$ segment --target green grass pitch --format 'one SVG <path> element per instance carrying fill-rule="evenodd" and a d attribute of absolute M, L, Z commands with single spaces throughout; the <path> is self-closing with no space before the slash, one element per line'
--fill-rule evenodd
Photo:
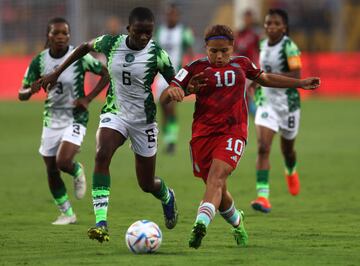
<path fill-rule="evenodd" d="M 1 211 L 0 248 L 0 265 L 204 265 L 360 265 L 360 139 L 359 100 L 328 101 L 322 100 L 308 100 L 302 104 L 302 123 L 297 141 L 298 167 L 302 184 L 300 196 L 293 197 L 288 194 L 283 172 L 283 162 L 281 158 L 278 137 L 274 143 L 271 156 L 272 169 L 270 173 L 272 213 L 266 215 L 252 211 L 249 202 L 255 198 L 255 169 L 256 147 L 253 123 L 251 120 L 249 143 L 239 167 L 228 180 L 229 189 L 235 198 L 237 206 L 245 211 L 245 220 L 250 242 L 247 248 L 237 248 L 230 232 L 230 226 L 217 214 L 199 250 L 188 249 L 188 238 L 204 188 L 201 180 L 193 178 L 188 149 L 193 103 L 185 103 L 178 106 L 181 124 L 180 140 L 176 156 L 168 157 L 162 152 L 164 147 L 160 141 L 156 174 L 164 177 L 167 184 L 175 189 L 180 213 L 178 226 L 172 231 L 165 229 L 160 203 L 150 195 L 143 193 L 137 185 L 134 168 L 134 157 L 126 143 L 115 155 L 111 165 L 112 180 L 109 212 L 110 242 L 102 244 L 87 239 L 86 231 L 94 222 L 90 192 L 82 201 L 74 200 L 71 177 L 63 174 L 74 210 L 78 217 L 78 224 L 68 226 L 54 226 L 50 224 L 58 215 L 47 186 L 44 164 L 38 152 L 41 130 L 42 102 L 0 102 L 0 135 L 1 180 L 0 191 Z M 158 253 L 151 255 L 134 255 L 127 250 L 124 240 L 125 231 L 131 223 L 140 219 L 149 219 L 157 223 L 163 231 L 163 243 Z M 95 135 L 101 103 L 96 102 L 92 105 L 89 127 L 81 152 L 76 158 L 85 164 L 88 179 L 88 192 L 90 191 L 95 145 Z"/>

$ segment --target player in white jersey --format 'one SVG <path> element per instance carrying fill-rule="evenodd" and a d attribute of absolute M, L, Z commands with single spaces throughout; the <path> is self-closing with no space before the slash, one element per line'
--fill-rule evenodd
<path fill-rule="evenodd" d="M 296 169 L 296 155 L 294 147 L 295 139 L 298 132 L 300 119 L 300 99 L 299 94 L 296 88 L 289 88 L 286 90 L 280 90 L 276 88 L 263 87 L 256 92 L 256 102 L 258 106 L 255 119 L 258 147 L 258 155 L 256 165 L 256 173 L 257 179 L 256 186 L 258 198 L 250 203 L 254 209 L 266 213 L 271 210 L 271 205 L 269 199 L 269 174 L 270 164 L 269 159 L 272 142 L 275 133 L 279 132 L 281 139 L 281 149 L 285 162 L 285 175 L 287 180 L 289 192 L 294 196 L 298 194 L 300 189 L 300 185 L 298 175 Z M 278 9 L 271 9 L 266 16 L 264 25 L 267 38 L 261 42 L 260 49 L 260 66 L 265 72 L 281 74 L 291 77 L 300 78 L 301 63 L 300 58 L 300 52 L 296 45 L 288 36 L 288 18 L 285 11 Z"/>
<path fill-rule="evenodd" d="M 87 107 L 91 100 L 99 94 L 109 81 L 108 72 L 105 66 L 88 54 L 87 56 L 73 63 L 58 79 L 54 88 L 47 92 L 43 122 L 43 128 L 39 152 L 43 157 L 47 170 L 48 181 L 50 190 L 59 209 L 61 214 L 53 224 L 68 224 L 76 222 L 76 217 L 70 204 L 64 183 L 61 177 L 60 170 L 73 176 L 75 189 L 75 196 L 78 200 L 84 197 L 86 190 L 86 184 L 85 175 L 83 167 L 79 162 L 75 162 L 74 158 L 80 147 L 85 135 L 88 118 L 88 114 Z M 74 48 L 69 45 L 70 32 L 69 25 L 63 18 L 53 18 L 48 24 L 46 49 L 34 57 L 26 72 L 23 82 L 23 86 L 19 92 L 19 99 L 23 101 L 29 99 L 32 95 L 40 90 L 40 86 L 36 81 L 45 75 L 50 73 L 70 55 Z M 84 90 L 84 75 L 89 71 L 102 77 L 90 94 L 85 95 Z"/>
<path fill-rule="evenodd" d="M 166 24 L 160 25 L 156 32 L 155 37 L 159 44 L 169 55 L 176 72 L 179 71 L 182 66 L 184 54 L 188 54 L 191 60 L 192 58 L 192 46 L 194 42 L 194 38 L 191 30 L 179 22 L 180 16 L 180 12 L 175 4 L 170 4 L 166 11 Z M 172 155 L 175 151 L 175 147 L 178 137 L 178 133 L 179 129 L 177 120 L 176 109 L 176 102 L 172 102 L 168 104 L 161 104 L 162 118 L 162 127 L 164 135 L 163 139 L 166 146 L 166 152 Z M 167 88 L 168 84 L 165 79 L 158 75 L 156 87 L 156 94 L 159 98 L 163 90 Z"/>
<path fill-rule="evenodd" d="M 131 147 L 135 155 L 136 172 L 138 183 L 144 192 L 151 193 L 162 202 L 166 227 L 171 229 L 177 224 L 177 212 L 174 192 L 166 186 L 164 180 L 154 176 L 157 147 L 157 138 L 156 107 L 151 89 L 151 84 L 159 71 L 169 83 L 174 75 L 174 70 L 166 52 L 162 49 L 151 39 L 154 27 L 154 16 L 149 8 L 137 7 L 131 11 L 129 18 L 128 35 L 103 35 L 87 43 L 80 45 L 68 59 L 52 74 L 39 81 L 43 87 L 54 85 L 58 77 L 71 63 L 92 51 L 100 52 L 106 54 L 110 76 L 110 85 L 107 95 L 106 103 L 103 107 L 97 137 L 97 147 L 93 177 L 92 193 L 94 210 L 96 218 L 96 225 L 88 230 L 88 236 L 101 242 L 109 240 L 107 224 L 107 213 L 110 190 L 110 175 L 109 168 L 112 157 L 117 149 L 124 144 L 127 139 L 131 139 Z"/>

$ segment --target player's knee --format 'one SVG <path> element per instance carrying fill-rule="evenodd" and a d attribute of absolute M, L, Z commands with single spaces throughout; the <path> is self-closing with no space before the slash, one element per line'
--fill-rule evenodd
<path fill-rule="evenodd" d="M 270 152 L 270 145 L 269 145 L 265 143 L 260 142 L 258 145 L 258 153 L 259 155 L 264 157 L 265 156 L 269 156 Z"/>
<path fill-rule="evenodd" d="M 57 167 L 62 171 L 69 172 L 73 168 L 73 164 L 72 159 L 68 158 L 57 158 L 56 161 Z"/>
<path fill-rule="evenodd" d="M 107 164 L 106 165 L 110 164 L 111 158 L 111 154 L 108 149 L 104 148 L 98 148 L 96 152 L 95 160 L 96 164 L 101 165 Z"/>
<path fill-rule="evenodd" d="M 207 182 L 207 186 L 211 187 L 215 189 L 221 189 L 221 191 L 224 186 L 225 184 L 225 179 L 221 178 L 220 176 L 214 175 L 212 177 L 208 178 Z"/>

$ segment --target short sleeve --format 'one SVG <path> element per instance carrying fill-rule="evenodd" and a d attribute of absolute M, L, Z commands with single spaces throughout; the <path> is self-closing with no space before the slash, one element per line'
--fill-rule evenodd
<path fill-rule="evenodd" d="M 89 53 L 82 58 L 82 61 L 83 67 L 85 71 L 89 71 L 95 74 L 99 74 L 100 73 L 102 69 L 102 65 L 100 61 L 96 59 L 92 56 Z"/>
<path fill-rule="evenodd" d="M 263 71 L 257 67 L 254 63 L 250 61 L 250 59 L 246 57 L 242 57 L 242 64 L 241 64 L 247 78 L 251 80 L 255 80 L 256 79 L 260 76 Z"/>
<path fill-rule="evenodd" d="M 170 85 L 174 86 L 179 87 L 185 92 L 185 95 L 189 95 L 190 94 L 187 90 L 187 86 L 192 76 L 193 68 L 191 65 L 187 65 L 180 69 L 179 71 L 176 75 L 172 80 L 170 84 Z"/>
<path fill-rule="evenodd" d="M 158 69 L 159 71 L 167 82 L 170 83 L 170 82 L 173 78 L 175 74 L 175 71 L 173 67 L 169 56 L 166 51 L 160 48 L 158 51 L 157 59 L 157 63 Z"/>
<path fill-rule="evenodd" d="M 107 35 L 103 35 L 96 38 L 94 43 L 93 48 L 96 52 L 102 53 L 106 55 L 108 57 L 114 45 L 120 37 L 120 35 L 115 36 L 106 34 Z"/>
<path fill-rule="evenodd" d="M 24 87 L 30 87 L 32 83 L 39 79 L 41 76 L 42 68 L 42 54 L 40 54 L 35 57 L 34 57 L 26 71 L 23 79 L 22 83 Z"/>
<path fill-rule="evenodd" d="M 290 40 L 285 44 L 285 53 L 287 58 L 288 64 L 290 70 L 296 70 L 301 69 L 301 64 L 300 51 L 295 43 Z"/>

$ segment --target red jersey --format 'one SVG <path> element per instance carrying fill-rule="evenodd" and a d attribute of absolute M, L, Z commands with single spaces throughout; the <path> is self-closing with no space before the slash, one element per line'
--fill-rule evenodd
<path fill-rule="evenodd" d="M 243 137 L 246 141 L 248 128 L 248 115 L 246 99 L 245 80 L 247 78 L 253 80 L 257 78 L 262 72 L 246 57 L 238 56 L 240 57 L 232 57 L 230 61 L 226 66 L 219 68 L 212 66 L 207 58 L 200 59 L 189 64 L 179 71 L 172 81 L 171 85 L 183 88 L 185 92 L 189 81 L 193 75 L 203 72 L 208 79 L 207 86 L 202 88 L 196 95 L 195 111 L 193 116 L 192 133 L 192 138 L 207 136 L 214 134 L 234 134 Z"/>
<path fill-rule="evenodd" d="M 234 52 L 236 55 L 249 57 L 248 58 L 257 65 L 259 64 L 259 37 L 254 30 L 248 29 L 246 29 L 239 32 L 238 33 L 235 39 L 234 46 Z"/>

